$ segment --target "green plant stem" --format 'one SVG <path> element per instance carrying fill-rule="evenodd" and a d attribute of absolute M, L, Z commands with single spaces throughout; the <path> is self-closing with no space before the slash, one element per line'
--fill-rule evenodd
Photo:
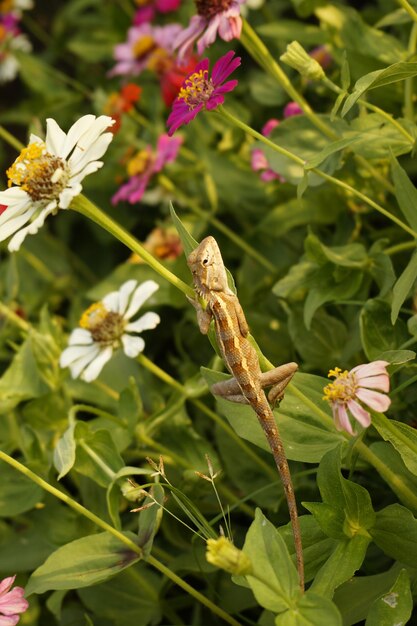
<path fill-rule="evenodd" d="M 0 317 L 2 316 L 25 332 L 29 332 L 30 328 L 31 328 L 30 324 L 23 319 L 14 312 L 11 309 L 1 302 L 0 303 Z"/>
<path fill-rule="evenodd" d="M 87 217 L 109 232 L 128 247 L 128 248 L 139 256 L 162 277 L 179 289 L 186 295 L 194 299 L 194 290 L 160 263 L 127 231 L 102 211 L 83 195 L 78 195 L 71 203 L 70 208 Z"/>
<path fill-rule="evenodd" d="M 359 198 L 364 202 L 395 223 L 408 233 L 417 239 L 417 233 L 410 227 L 366 195 L 348 184 L 324 172 L 317 168 L 308 169 L 332 184 L 343 189 L 350 194 Z M 259 133 L 237 118 L 223 107 L 221 106 L 216 109 L 219 115 L 220 115 L 236 126 L 240 128 L 280 154 L 285 156 L 302 167 L 306 164 L 304 160 L 288 150 L 276 144 L 266 137 Z"/>
<path fill-rule="evenodd" d="M 397 244 L 388 248 L 386 248 L 384 252 L 388 255 L 392 255 L 405 251 L 412 249 L 416 247 L 416 241 L 409 241 L 407 242 L 403 242 L 399 244 Z"/>
<path fill-rule="evenodd" d="M 417 445 L 408 437 L 401 431 L 396 427 L 396 425 L 383 414 L 378 412 L 373 412 L 372 417 L 372 423 L 379 432 L 379 427 L 386 430 L 391 433 L 393 437 L 401 441 L 403 445 L 409 448 L 412 453 L 417 457 Z"/>
<path fill-rule="evenodd" d="M 140 558 L 143 558 L 143 552 L 141 548 L 129 538 L 80 504 L 58 489 L 51 485 L 18 461 L 0 450 L 0 459 L 5 462 L 24 475 L 44 490 L 63 502 L 68 506 L 91 521 L 96 525 L 111 534 L 118 539 Z M 242 626 L 234 618 L 195 589 L 153 556 L 151 555 L 144 560 L 152 566 L 214 613 L 233 626 Z"/>
<path fill-rule="evenodd" d="M 170 191 L 175 191 L 178 199 L 186 205 L 190 210 L 203 219 L 206 220 L 221 232 L 236 245 L 271 273 L 276 274 L 277 268 L 269 260 L 223 223 L 210 213 L 201 209 L 191 198 L 177 189 L 165 175 L 159 175 L 159 180 L 164 187 Z"/>
<path fill-rule="evenodd" d="M 414 104 L 413 100 L 414 96 L 414 77 L 410 77 L 405 80 L 404 87 L 404 114 L 406 118 L 412 122 L 414 122 Z M 411 28 L 408 46 L 408 51 L 409 55 L 414 55 L 416 50 L 417 44 L 417 22 L 414 22 Z"/>
<path fill-rule="evenodd" d="M 8 131 L 2 126 L 0 124 L 0 137 L 5 140 L 5 141 L 19 152 L 24 148 L 24 145 Z"/>
<path fill-rule="evenodd" d="M 411 6 L 407 0 L 397 0 L 398 4 L 404 8 L 406 12 L 410 15 L 411 19 L 415 22 L 417 22 L 417 13 L 413 7 Z"/>
<path fill-rule="evenodd" d="M 400 492 L 404 501 L 406 501 L 413 510 L 417 512 L 417 495 L 408 486 L 403 479 L 390 469 L 363 441 L 357 440 L 355 443 L 355 448 L 364 459 L 377 470 L 380 475 L 387 483 L 391 488 L 395 487 L 394 491 Z M 292 381 L 288 386 L 288 391 L 292 393 L 310 407 L 313 412 L 328 425 L 332 425 L 334 428 L 334 423 L 331 417 L 310 400 Z M 351 435 L 344 431 L 339 432 L 348 442 L 352 439 Z M 389 422 L 387 418 L 384 419 Z M 397 431 L 395 433 L 397 437 Z"/>
<path fill-rule="evenodd" d="M 181 384 L 151 361 L 142 353 L 137 358 L 138 362 L 161 380 L 184 395 L 190 402 L 211 419 L 241 448 L 243 453 L 254 461 L 271 479 L 276 480 L 275 470 L 271 467 L 248 446 L 235 432 L 227 423 L 223 421 L 219 415 L 207 407 L 204 403 L 197 399 L 188 396 L 186 387 Z"/>
<path fill-rule="evenodd" d="M 273 76 L 290 97 L 293 100 L 298 103 L 306 116 L 315 126 L 329 138 L 335 140 L 339 139 L 337 133 L 315 113 L 308 103 L 293 85 L 279 65 L 271 55 L 265 45 L 245 19 L 244 21 L 241 41 L 248 51 L 266 72 Z M 380 182 L 380 184 L 391 191 L 392 186 L 368 161 L 359 155 L 354 155 L 356 162 L 362 167 L 368 170 L 371 175 Z"/>

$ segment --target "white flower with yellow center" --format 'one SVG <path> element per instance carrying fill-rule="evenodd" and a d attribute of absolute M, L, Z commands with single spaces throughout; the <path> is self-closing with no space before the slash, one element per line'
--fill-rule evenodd
<path fill-rule="evenodd" d="M 73 378 L 80 378 L 88 383 L 97 378 L 104 366 L 111 357 L 114 349 L 122 346 L 125 353 L 129 358 L 134 358 L 144 350 L 145 343 L 142 337 L 137 337 L 136 333 L 155 328 L 160 323 L 160 318 L 155 312 L 147 312 L 134 322 L 130 321 L 144 303 L 159 287 L 155 281 L 148 280 L 141 284 L 134 280 L 129 280 L 123 284 L 119 290 L 109 293 L 102 300 L 91 305 L 83 314 L 80 320 L 80 328 L 74 329 L 69 338 L 69 345 L 60 356 L 60 364 L 62 368 L 69 367 Z"/>
<path fill-rule="evenodd" d="M 54 214 L 60 209 L 67 209 L 73 198 L 82 192 L 81 182 L 85 177 L 101 168 L 104 162 L 97 160 L 105 153 L 114 134 L 104 131 L 113 124 L 114 120 L 107 116 L 86 115 L 74 123 L 66 135 L 53 119 L 47 119 L 47 131 L 45 141 L 32 134 L 28 146 L 24 148 L 13 164 L 7 171 L 9 182 L 9 189 L 0 192 L 0 204 L 2 208 L 0 216 L 0 242 L 13 234 L 8 246 L 10 252 L 18 250 L 27 235 L 37 233 L 49 214 Z"/>

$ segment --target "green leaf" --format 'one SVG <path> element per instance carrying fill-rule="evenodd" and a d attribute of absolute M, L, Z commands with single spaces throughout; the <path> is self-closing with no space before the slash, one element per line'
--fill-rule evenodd
<path fill-rule="evenodd" d="M 306 170 L 310 170 L 314 168 L 318 168 L 328 157 L 341 151 L 347 147 L 362 139 L 361 134 L 356 134 L 335 141 L 331 143 L 306 162 L 304 166 Z M 343 94 L 340 94 L 336 102 L 339 107 Z M 334 111 L 337 112 L 336 103 L 331 113 L 335 115 Z"/>
<path fill-rule="evenodd" d="M 404 423 L 393 420 L 389 420 L 380 414 L 375 413 L 372 420 L 373 425 L 385 441 L 389 441 L 400 454 L 404 463 L 410 472 L 417 476 L 417 430 Z"/>
<path fill-rule="evenodd" d="M 337 607 L 332 601 L 313 592 L 309 589 L 301 598 L 297 603 L 296 607 L 288 610 L 275 618 L 275 626 L 322 626 L 326 624 L 333 626 L 342 626 L 342 617 Z"/>
<path fill-rule="evenodd" d="M 285 543 L 275 528 L 264 516 L 261 511 L 257 509 L 254 521 L 248 530 L 243 548 L 243 552 L 250 558 L 254 573 L 245 577 L 248 582 L 259 604 L 270 611 L 280 612 L 286 609 L 299 594 L 299 587 L 297 571 L 288 553 Z"/>
<path fill-rule="evenodd" d="M 183 245 L 185 255 L 187 258 L 193 250 L 199 246 L 199 242 L 193 238 L 182 223 L 180 219 L 176 213 L 172 203 L 170 203 L 170 210 L 171 218 L 177 230 Z"/>
<path fill-rule="evenodd" d="M 257 31 L 262 37 L 271 38 L 275 41 L 280 41 L 280 42 L 297 40 L 301 44 L 309 46 L 318 45 L 326 43 L 326 34 L 319 28 L 315 25 L 288 19 L 281 19 L 278 21 L 269 21 L 257 27 Z"/>
<path fill-rule="evenodd" d="M 362 344 L 367 357 L 371 361 L 380 358 L 382 353 L 393 350 L 397 350 L 409 337 L 404 323 L 399 319 L 394 327 L 391 322 L 391 308 L 388 303 L 377 299 L 367 301 L 360 314 L 360 325 Z"/>
<path fill-rule="evenodd" d="M 103 487 L 107 487 L 114 478 L 114 474 L 124 467 L 124 462 L 117 449 L 113 438 L 108 430 L 99 430 L 95 432 L 90 429 L 87 424 L 78 422 L 76 432 L 77 445 L 75 469 L 93 480 Z"/>
<path fill-rule="evenodd" d="M 394 326 L 402 305 L 408 296 L 417 278 L 417 252 L 415 251 L 406 267 L 398 279 L 393 288 L 393 295 L 391 309 L 391 321 Z"/>
<path fill-rule="evenodd" d="M 140 556 L 127 548 L 123 543 L 108 532 L 104 532 L 79 539 L 68 543 L 51 554 L 42 566 L 36 569 L 30 578 L 26 588 L 26 595 L 34 593 L 39 594 L 49 590 L 70 589 L 77 589 L 102 582 L 139 560 Z M 123 534 L 135 542 L 136 536 L 132 533 L 128 532 Z"/>
<path fill-rule="evenodd" d="M 391 444 L 383 441 L 373 443 L 370 447 L 371 451 L 391 470 L 391 474 L 386 476 L 385 480 L 389 485 L 400 501 L 417 515 L 417 508 L 414 498 L 410 498 L 409 494 L 417 493 L 417 477 L 407 469 L 400 455 Z"/>
<path fill-rule="evenodd" d="M 374 541 L 386 554 L 402 563 L 414 568 L 417 561 L 417 520 L 408 509 L 399 504 L 394 504 L 386 507 L 376 514 L 376 522 L 370 532 Z"/>
<path fill-rule="evenodd" d="M 397 626 L 400 624 L 406 624 L 411 616 L 413 605 L 413 600 L 410 588 L 410 580 L 407 571 L 403 569 L 394 584 L 388 592 L 376 600 L 372 606 L 366 620 L 365 626 Z"/>
<path fill-rule="evenodd" d="M 308 402 L 305 403 L 288 389 L 284 398 L 276 412 L 277 418 L 277 426 L 281 435 L 286 453 L 288 459 L 312 463 L 320 460 L 325 453 L 345 440 L 342 434 L 336 430 L 330 417 L 330 410 L 327 404 L 322 401 L 323 390 L 326 380 L 312 375 L 297 373 L 292 382 L 308 399 L 321 407 L 329 416 L 328 423 L 313 413 Z M 237 433 L 243 438 L 271 453 L 270 448 L 265 435 L 252 408 L 246 405 L 230 402 L 217 396 L 216 399 L 219 410 L 226 418 Z M 216 382 L 227 379 L 226 375 L 201 367 L 202 374 L 210 386 Z"/>
<path fill-rule="evenodd" d="M 305 241 L 305 249 L 307 258 L 314 261 L 320 265 L 324 265 L 329 262 L 337 266 L 354 269 L 364 269 L 368 263 L 368 258 L 364 245 L 355 243 L 343 246 L 329 247 L 322 243 L 314 233 L 309 233 Z"/>
<path fill-rule="evenodd" d="M 164 501 L 164 489 L 160 484 L 156 483 L 149 491 L 150 496 L 145 499 L 141 505 L 142 506 L 151 505 L 150 507 L 141 511 L 139 515 L 138 545 L 143 549 L 145 559 L 151 552 L 154 538 L 159 528 L 161 522 L 163 511 L 162 505 Z"/>
<path fill-rule="evenodd" d="M 352 539 L 339 542 L 336 548 L 317 574 L 311 586 L 311 591 L 325 597 L 332 598 L 335 589 L 352 577 L 358 569 L 362 566 L 370 540 L 370 538 L 356 534 Z"/>
<path fill-rule="evenodd" d="M 44 494 L 43 490 L 31 480 L 3 461 L 0 461 L 0 474 L 1 478 L 0 485 L 0 517 L 12 517 L 33 509 L 35 505 L 39 503 L 43 500 Z M 40 468 L 33 467 L 33 472 Z"/>
<path fill-rule="evenodd" d="M 131 501 L 130 495 L 135 488 L 131 486 L 126 492 L 123 488 L 126 482 L 125 477 L 139 476 L 150 476 L 153 472 L 153 470 L 149 468 L 138 468 L 126 466 L 117 472 L 108 486 L 106 494 L 107 506 L 109 514 L 114 526 L 121 531 L 120 512 L 121 493 Z"/>
<path fill-rule="evenodd" d="M 391 162 L 391 171 L 395 189 L 395 193 L 398 204 L 408 224 L 417 232 L 417 190 L 406 172 L 400 165 L 395 157 L 392 157 Z"/>
<path fill-rule="evenodd" d="M 75 462 L 76 456 L 76 445 L 75 434 L 76 422 L 73 420 L 72 422 L 59 440 L 55 448 L 53 455 L 53 463 L 59 474 L 57 478 L 59 480 L 71 470 Z"/>
<path fill-rule="evenodd" d="M 339 276 L 336 282 L 335 275 L 330 264 L 326 264 L 314 273 L 310 281 L 310 288 L 304 304 L 304 322 L 307 329 L 310 329 L 314 315 L 319 308 L 324 304 L 328 302 L 334 302 L 338 303 L 341 300 L 346 300 L 353 297 L 359 290 L 363 281 L 363 272 L 344 270 L 343 277 Z"/>

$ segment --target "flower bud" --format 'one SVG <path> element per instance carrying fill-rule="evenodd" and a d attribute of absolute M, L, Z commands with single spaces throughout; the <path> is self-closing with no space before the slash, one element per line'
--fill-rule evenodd
<path fill-rule="evenodd" d="M 325 78 L 325 74 L 320 64 L 306 52 L 302 46 L 296 41 L 294 41 L 287 45 L 286 52 L 280 57 L 281 61 L 298 71 L 301 75 L 313 80 L 321 80 Z"/>
<path fill-rule="evenodd" d="M 235 547 L 231 541 L 224 537 L 220 537 L 217 539 L 207 539 L 207 547 L 206 558 L 208 562 L 234 575 L 248 575 L 252 570 L 252 565 L 250 560 L 244 552 Z"/>

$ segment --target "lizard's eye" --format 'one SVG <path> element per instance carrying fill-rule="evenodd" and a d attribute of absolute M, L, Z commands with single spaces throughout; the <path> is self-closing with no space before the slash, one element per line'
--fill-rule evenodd
<path fill-rule="evenodd" d="M 202 260 L 202 265 L 205 266 L 208 264 L 209 260 L 207 257 Z"/>

